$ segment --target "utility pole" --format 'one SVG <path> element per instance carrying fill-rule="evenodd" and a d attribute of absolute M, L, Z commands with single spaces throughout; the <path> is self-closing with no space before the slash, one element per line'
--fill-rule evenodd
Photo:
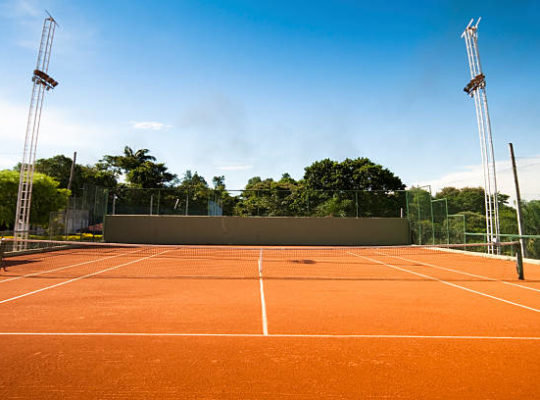
<path fill-rule="evenodd" d="M 518 233 L 520 236 L 520 240 L 519 238 L 521 250 L 523 257 L 527 257 L 526 248 L 523 236 L 523 220 L 521 210 L 521 198 L 518 178 L 513 145 L 512 143 L 509 143 L 509 148 L 512 166 L 516 193 L 516 209 L 517 215 Z"/>
<path fill-rule="evenodd" d="M 77 152 L 74 152 L 73 158 L 71 166 L 69 179 L 67 187 L 68 190 L 71 190 L 72 182 L 73 181 L 75 165 L 76 165 Z"/>
<path fill-rule="evenodd" d="M 16 241 L 16 249 L 24 249 L 27 245 L 22 240 L 28 238 L 29 228 L 33 180 L 35 166 L 36 152 L 42 109 L 45 91 L 55 88 L 59 83 L 48 75 L 48 71 L 52 45 L 57 23 L 51 15 L 47 12 L 48 16 L 44 20 L 36 67 L 32 75 L 33 86 L 26 129 L 26 133 L 21 164 L 14 228 L 14 234 Z"/>
<path fill-rule="evenodd" d="M 475 104 L 481 151 L 484 180 L 485 214 L 486 220 L 486 235 L 488 243 L 495 243 L 499 241 L 500 232 L 498 202 L 497 195 L 497 184 L 495 162 L 491 126 L 488 109 L 485 76 L 482 72 L 477 41 L 477 35 L 478 25 L 481 19 L 480 17 L 474 26 L 472 18 L 461 37 L 465 39 L 470 71 L 471 80 L 463 90 L 471 97 L 474 98 Z M 490 254 L 499 251 L 492 245 L 487 247 Z"/>

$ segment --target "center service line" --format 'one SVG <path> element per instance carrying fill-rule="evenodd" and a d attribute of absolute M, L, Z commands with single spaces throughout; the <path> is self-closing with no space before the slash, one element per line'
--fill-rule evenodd
<path fill-rule="evenodd" d="M 264 292 L 262 272 L 263 249 L 261 247 L 260 251 L 258 263 L 259 275 L 260 293 L 261 303 L 262 319 L 263 335 L 268 337 L 268 328 L 266 308 L 265 297 Z"/>

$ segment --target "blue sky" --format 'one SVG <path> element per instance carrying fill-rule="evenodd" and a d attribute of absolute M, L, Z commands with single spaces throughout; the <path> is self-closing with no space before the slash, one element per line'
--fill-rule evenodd
<path fill-rule="evenodd" d="M 5 78 L 0 90 L 0 168 L 10 167 L 20 160 L 31 85 L 30 78 L 35 62 L 45 8 L 59 21 L 49 72 L 61 85 L 46 97 L 37 157 L 77 153 L 81 163 L 94 163 L 105 154 L 119 154 L 125 145 L 147 149 L 181 177 L 186 170 L 198 171 L 210 181 L 214 175 L 225 175 L 228 188 L 242 188 L 251 176 L 279 178 L 285 172 L 301 179 L 304 167 L 317 160 L 367 157 L 394 171 L 408 186 L 421 184 L 465 186 L 482 184 L 480 154 L 473 101 L 461 91 L 469 79 L 465 45 L 460 35 L 471 18 L 483 17 L 479 27 L 479 45 L 486 81 L 502 192 L 512 193 L 507 142 L 513 142 L 519 159 L 520 176 L 525 197 L 540 198 L 540 134 L 540 85 L 537 76 L 540 69 L 540 3 L 532 1 L 507 2 L 429 1 L 410 2 L 310 1 L 112 1 L 0 0 L 0 75 Z"/>

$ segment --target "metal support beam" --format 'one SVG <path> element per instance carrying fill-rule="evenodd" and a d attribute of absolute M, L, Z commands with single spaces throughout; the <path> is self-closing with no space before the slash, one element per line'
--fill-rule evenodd
<path fill-rule="evenodd" d="M 33 86 L 26 129 L 20 173 L 16 210 L 14 225 L 14 237 L 20 241 L 15 246 L 19 248 L 24 245 L 21 239 L 28 239 L 32 195 L 33 179 L 35 164 L 37 143 L 40 125 L 42 109 L 45 91 L 52 89 L 59 83 L 49 76 L 48 73 L 52 45 L 57 24 L 53 17 L 47 13 L 48 17 L 44 20 L 40 44 L 36 66 L 32 75 Z"/>
<path fill-rule="evenodd" d="M 478 25 L 480 21 L 480 17 L 473 26 L 474 19 L 470 21 L 461 37 L 465 39 L 471 79 L 464 91 L 475 100 L 477 123 L 478 127 L 484 180 L 485 213 L 486 219 L 486 233 L 487 241 L 491 243 L 498 242 L 500 233 L 497 184 L 493 142 L 490 119 L 488 110 L 485 75 L 482 72 L 477 40 Z M 491 253 L 498 251 L 498 246 L 490 246 L 487 250 Z"/>

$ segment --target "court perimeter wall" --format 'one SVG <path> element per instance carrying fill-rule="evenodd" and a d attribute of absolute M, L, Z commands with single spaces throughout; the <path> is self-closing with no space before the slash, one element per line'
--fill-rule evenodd
<path fill-rule="evenodd" d="M 408 219 L 402 218 L 340 218 L 284 217 L 246 217 L 182 216 L 117 215 L 108 215 L 105 220 L 104 229 L 105 242 L 122 243 L 176 244 L 258 245 L 330 245 L 334 246 L 363 245 L 393 245 L 410 244 Z"/>

